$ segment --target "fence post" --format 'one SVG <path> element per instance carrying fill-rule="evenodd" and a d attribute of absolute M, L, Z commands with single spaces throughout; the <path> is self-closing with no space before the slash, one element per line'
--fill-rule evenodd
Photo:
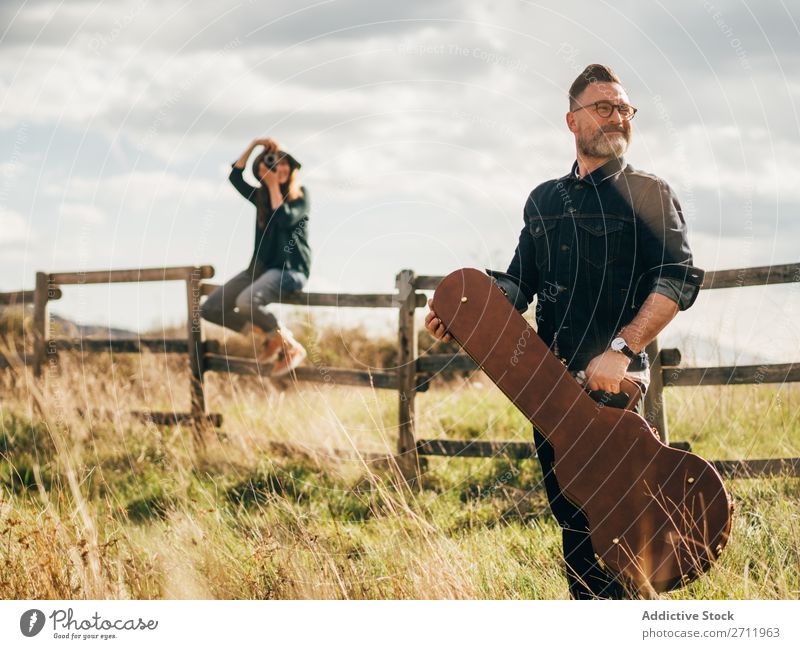
<path fill-rule="evenodd" d="M 420 468 L 414 433 L 416 378 L 416 361 L 418 354 L 418 344 L 415 320 L 416 296 L 414 285 L 415 274 L 413 270 L 404 269 L 399 272 L 396 279 L 399 312 L 398 331 L 399 354 L 398 359 L 399 421 L 398 454 L 398 464 L 405 479 L 417 485 L 420 475 Z"/>
<path fill-rule="evenodd" d="M 204 432 L 207 425 L 207 417 L 203 383 L 204 377 L 204 364 L 202 333 L 202 320 L 200 308 L 201 284 L 202 275 L 200 267 L 196 267 L 188 273 L 186 278 L 187 298 L 187 349 L 189 356 L 190 382 L 190 412 L 195 439 L 203 446 L 204 442 Z"/>
<path fill-rule="evenodd" d="M 45 359 L 48 329 L 47 324 L 47 311 L 49 283 L 49 274 L 42 272 L 36 272 L 34 295 L 33 328 L 33 367 L 35 376 L 40 377 L 42 373 L 42 365 Z"/>
<path fill-rule="evenodd" d="M 650 383 L 645 396 L 645 419 L 653 426 L 657 428 L 661 436 L 661 441 L 665 444 L 669 444 L 669 432 L 667 426 L 666 409 L 663 391 L 663 385 L 662 368 L 658 341 L 656 337 L 646 348 L 646 352 L 651 360 Z"/>

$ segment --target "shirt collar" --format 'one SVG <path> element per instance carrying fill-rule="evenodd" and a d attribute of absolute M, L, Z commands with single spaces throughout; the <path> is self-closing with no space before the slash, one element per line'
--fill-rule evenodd
<path fill-rule="evenodd" d="M 580 180 L 596 185 L 622 172 L 626 165 L 626 163 L 623 156 L 618 158 L 613 158 L 602 165 L 590 173 Z M 573 179 L 579 179 L 578 170 L 578 163 L 576 159 L 572 167 L 569 177 Z"/>

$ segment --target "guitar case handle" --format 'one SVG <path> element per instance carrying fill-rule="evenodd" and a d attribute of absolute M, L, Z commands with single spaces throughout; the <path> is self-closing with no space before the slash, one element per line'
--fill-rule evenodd
<path fill-rule="evenodd" d="M 616 394 L 612 393 L 608 393 L 603 390 L 589 390 L 577 377 L 576 380 L 591 397 L 597 402 L 601 402 L 611 407 L 634 411 L 637 404 L 642 396 L 644 391 L 639 382 L 627 378 L 623 378 L 620 383 L 620 392 Z"/>
<path fill-rule="evenodd" d="M 646 390 L 642 388 L 642 384 L 631 379 L 623 378 L 620 383 L 620 391 L 618 394 L 608 393 L 602 390 L 590 390 L 585 387 L 583 388 L 596 402 L 602 402 L 605 398 L 607 406 L 633 411 Z M 656 439 L 661 440 L 660 434 L 654 426 L 651 426 L 651 431 Z"/>

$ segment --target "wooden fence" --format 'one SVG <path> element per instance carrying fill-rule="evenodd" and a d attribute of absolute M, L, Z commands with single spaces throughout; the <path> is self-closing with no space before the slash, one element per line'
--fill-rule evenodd
<path fill-rule="evenodd" d="M 678 349 L 660 349 L 657 338 L 646 348 L 651 361 L 651 382 L 645 398 L 645 418 L 659 430 L 665 442 L 669 443 L 664 388 L 674 386 L 729 385 L 800 382 L 800 363 L 764 364 L 760 365 L 720 367 L 678 367 L 682 357 Z M 534 443 L 506 441 L 427 439 L 417 439 L 415 445 L 419 456 L 493 457 L 501 454 L 514 458 L 535 457 Z M 781 265 L 724 270 L 706 273 L 702 290 L 734 288 L 800 282 L 800 264 Z M 466 354 L 444 355 L 429 355 L 417 358 L 416 339 L 413 316 L 404 321 L 401 313 L 401 345 L 406 344 L 405 354 L 401 347 L 401 358 L 416 358 L 417 383 L 424 383 L 425 379 L 441 372 L 477 370 L 475 363 Z M 785 473 L 800 477 L 800 457 L 747 460 L 720 460 L 712 462 L 724 476 L 739 478 L 765 476 Z M 412 271 L 404 271 L 398 277 L 398 286 L 402 292 L 433 290 L 444 277 L 438 276 L 415 276 Z M 407 435 L 413 436 L 414 402 L 412 394 L 407 413 L 410 431 Z M 686 442 L 672 442 L 672 446 L 689 450 Z M 404 325 L 408 335 L 402 336 Z"/>
<path fill-rule="evenodd" d="M 145 349 L 165 353 L 188 354 L 190 383 L 190 411 L 186 413 L 135 411 L 136 416 L 159 424 L 170 425 L 179 423 L 191 425 L 197 442 L 202 445 L 209 427 L 222 425 L 222 415 L 208 412 L 204 391 L 204 376 L 208 371 L 267 376 L 270 368 L 250 359 L 230 357 L 222 353 L 218 343 L 204 339 L 200 310 L 202 297 L 216 289 L 217 285 L 204 281 L 215 276 L 212 266 L 180 267 L 61 273 L 37 273 L 35 289 L 0 294 L 0 304 L 23 304 L 33 302 L 33 353 L 22 358 L 22 362 L 33 367 L 34 375 L 39 377 L 46 363 L 56 361 L 58 353 L 64 351 L 138 353 Z M 48 303 L 62 296 L 61 286 L 91 284 L 175 280 L 185 281 L 187 301 L 187 334 L 185 339 L 108 338 L 100 339 L 81 338 L 77 340 L 51 337 L 47 314 Z M 410 376 L 396 371 L 370 371 L 330 367 L 300 366 L 293 371 L 296 380 L 397 390 L 400 395 L 400 452 L 395 460 L 405 476 L 416 472 L 417 455 L 409 421 L 406 395 L 427 389 L 427 385 L 403 387 Z M 300 293 L 283 295 L 279 303 L 313 307 L 399 308 L 401 330 L 406 326 L 403 319 L 425 304 L 425 295 L 412 293 L 356 294 Z M 414 367 L 413 359 L 401 359 L 401 366 Z M 9 361 L 0 356 L 0 367 L 8 365 Z M 401 339 L 400 350 L 408 346 Z"/>
<path fill-rule="evenodd" d="M 268 376 L 268 369 L 253 360 L 223 355 L 216 342 L 204 340 L 200 306 L 202 297 L 217 288 L 206 280 L 215 275 L 212 266 L 181 267 L 68 273 L 37 273 L 35 290 L 0 294 L 0 305 L 34 301 L 34 355 L 23 360 L 33 366 L 35 375 L 40 377 L 44 363 L 61 351 L 76 350 L 92 352 L 139 353 L 143 348 L 166 353 L 188 353 L 190 382 L 190 413 L 136 411 L 140 417 L 162 424 L 190 423 L 200 444 L 208 427 L 221 425 L 222 416 L 208 412 L 204 392 L 204 374 L 209 371 Z M 533 443 L 506 441 L 417 439 L 415 428 L 415 396 L 426 389 L 434 375 L 477 370 L 473 361 L 464 354 L 435 354 L 419 356 L 416 309 L 427 305 L 426 291 L 434 290 L 443 277 L 420 275 L 406 269 L 396 275 L 396 292 L 384 294 L 355 294 L 295 293 L 282 296 L 280 303 L 311 307 L 397 308 L 398 312 L 398 361 L 396 371 L 371 371 L 312 366 L 295 368 L 294 377 L 299 380 L 398 390 L 398 440 L 396 462 L 406 477 L 416 481 L 427 456 L 490 457 L 502 455 L 517 459 L 535 457 Z M 62 296 L 62 285 L 173 280 L 185 281 L 187 300 L 187 339 L 49 339 L 47 323 L 47 303 Z M 664 387 L 674 386 L 721 385 L 800 382 L 800 367 L 792 363 L 751 366 L 713 367 L 680 367 L 680 350 L 659 348 L 657 339 L 646 348 L 652 361 L 651 382 L 645 401 L 645 417 L 668 439 Z M 726 270 L 706 273 L 703 290 L 800 282 L 800 264 Z M 800 458 L 715 461 L 722 474 L 731 477 L 752 477 L 785 473 L 800 476 Z M 673 447 L 688 448 L 687 443 L 673 442 Z M 0 355 L 0 368 L 5 363 Z"/>

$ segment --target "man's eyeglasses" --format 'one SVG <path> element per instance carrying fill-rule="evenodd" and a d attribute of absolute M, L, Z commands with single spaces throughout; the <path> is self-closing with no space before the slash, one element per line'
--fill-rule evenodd
<path fill-rule="evenodd" d="M 615 107 L 623 120 L 632 120 L 638 109 L 628 104 L 613 104 L 608 101 L 602 100 L 581 106 L 569 112 L 575 112 L 582 109 L 593 107 L 600 117 L 607 118 L 611 116 Z"/>

